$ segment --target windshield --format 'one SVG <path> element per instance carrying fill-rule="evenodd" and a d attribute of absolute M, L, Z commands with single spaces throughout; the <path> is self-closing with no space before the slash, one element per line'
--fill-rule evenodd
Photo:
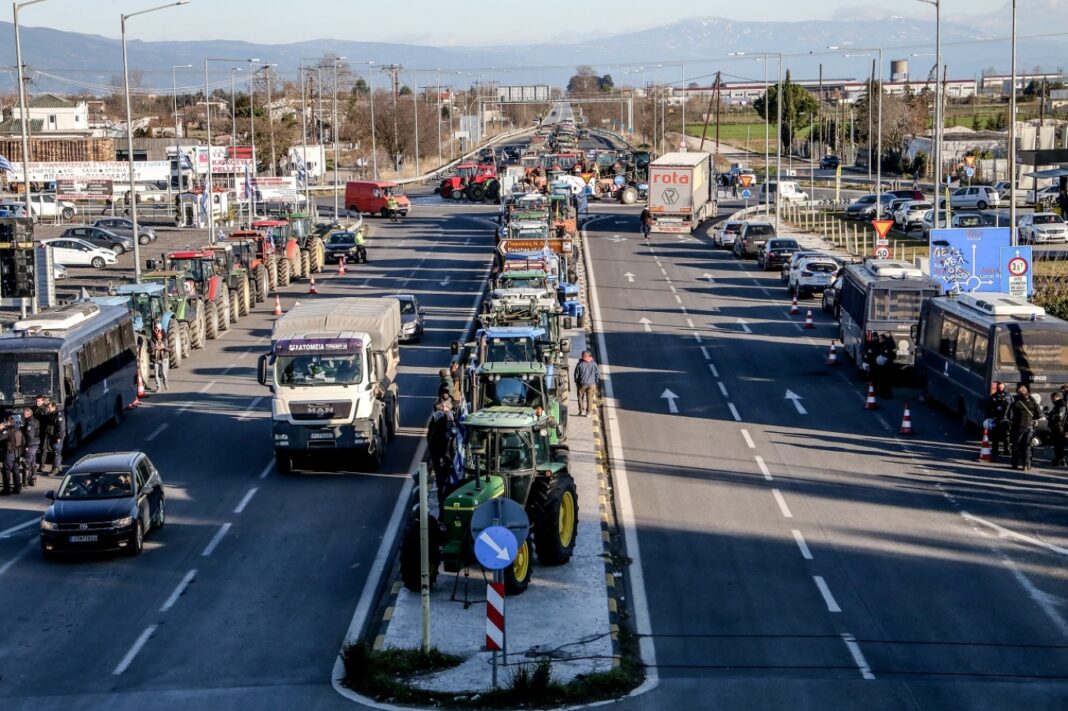
<path fill-rule="evenodd" d="M 198 258 L 185 258 L 181 259 L 171 259 L 171 269 L 182 273 L 193 280 L 199 282 L 207 281 L 214 273 L 212 261 Z"/>
<path fill-rule="evenodd" d="M 903 289 L 895 290 L 883 288 L 873 288 L 870 294 L 870 306 L 869 321 L 879 321 L 918 322 L 923 301 L 930 297 L 938 294 L 938 290 L 928 289 L 921 290 L 909 289 Z"/>
<path fill-rule="evenodd" d="M 527 362 L 536 361 L 534 343 L 530 338 L 514 339 L 492 338 L 487 344 L 485 362 Z"/>
<path fill-rule="evenodd" d="M 547 280 L 543 277 L 515 277 L 501 276 L 501 288 L 508 289 L 545 289 Z"/>
<path fill-rule="evenodd" d="M 247 266 L 251 261 L 251 257 L 253 253 L 253 243 L 249 241 L 233 242 L 232 244 L 232 252 L 236 261 Z"/>
<path fill-rule="evenodd" d="M 803 265 L 803 269 L 815 273 L 832 273 L 837 270 L 837 265 L 831 262 L 810 262 Z"/>
<path fill-rule="evenodd" d="M 159 301 L 146 295 L 133 295 L 131 299 L 131 305 L 134 311 L 140 315 L 146 325 L 153 324 L 158 319 L 160 314 Z"/>
<path fill-rule="evenodd" d="M 310 231 L 310 220 L 306 218 L 291 217 L 290 218 L 290 229 L 292 236 L 299 238 L 308 235 Z"/>
<path fill-rule="evenodd" d="M 487 472 L 486 463 L 490 462 L 489 471 L 503 473 L 533 469 L 533 444 L 530 432 L 525 431 L 513 432 L 503 432 L 499 430 L 483 430 L 470 427 L 465 445 L 465 462 L 468 469 L 472 469 L 481 474 Z"/>
<path fill-rule="evenodd" d="M 0 409 L 29 403 L 38 395 L 44 395 L 58 401 L 57 364 L 56 356 L 52 354 L 16 353 L 0 354 Z"/>
<path fill-rule="evenodd" d="M 1063 224 L 1064 220 L 1060 216 L 1051 214 L 1045 215 L 1034 215 L 1033 220 L 1034 224 Z"/>
<path fill-rule="evenodd" d="M 1009 332 L 1001 334 L 998 338 L 997 363 L 997 370 L 1015 370 L 1039 373 L 1068 371 L 1068 333 L 1056 331 L 1043 331 L 1014 329 Z"/>
<path fill-rule="evenodd" d="M 350 246 L 355 244 L 355 236 L 351 233 L 346 232 L 344 233 L 337 233 L 331 234 L 328 240 L 328 246 Z"/>
<path fill-rule="evenodd" d="M 795 240 L 785 239 L 778 239 L 774 240 L 770 240 L 767 245 L 768 249 L 799 249 L 799 245 Z"/>
<path fill-rule="evenodd" d="M 981 227 L 984 223 L 981 217 L 977 215 L 962 215 L 957 218 L 958 225 L 962 227 Z"/>
<path fill-rule="evenodd" d="M 290 356 L 278 356 L 276 360 L 277 381 L 282 385 L 293 386 L 351 385 L 362 383 L 362 360 L 360 354 L 342 354 L 332 353 L 328 355 L 314 354 L 305 354 Z"/>
<path fill-rule="evenodd" d="M 854 204 L 859 205 L 869 204 L 874 203 L 876 199 L 874 195 L 867 195 L 858 199 Z"/>
<path fill-rule="evenodd" d="M 485 382 L 484 391 L 483 406 L 497 405 L 535 407 L 545 405 L 540 389 L 540 379 L 532 381 L 517 377 L 507 377 L 496 380 L 489 379 Z"/>
<path fill-rule="evenodd" d="M 85 472 L 68 474 L 61 485 L 57 498 L 63 500 L 108 499 L 133 497 L 134 491 L 130 472 Z"/>
<path fill-rule="evenodd" d="M 457 169 L 457 176 L 464 178 L 468 178 L 473 177 L 476 173 L 476 167 L 462 167 Z"/>
<path fill-rule="evenodd" d="M 774 228 L 770 225 L 764 224 L 758 224 L 754 225 L 750 225 L 746 234 L 747 237 L 763 237 L 774 236 L 775 234 Z"/>
<path fill-rule="evenodd" d="M 410 300 L 399 299 L 398 301 L 400 305 L 400 313 L 403 315 L 411 315 L 416 313 L 416 310 L 414 302 Z"/>

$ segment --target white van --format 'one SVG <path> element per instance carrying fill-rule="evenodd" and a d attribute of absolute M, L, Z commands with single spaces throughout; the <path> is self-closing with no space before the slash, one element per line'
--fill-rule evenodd
<path fill-rule="evenodd" d="M 771 182 L 767 182 L 762 186 L 759 199 L 763 202 L 766 198 L 770 202 L 775 202 L 775 195 L 780 184 L 781 186 L 781 200 L 784 202 L 800 202 L 807 201 L 811 198 L 801 187 L 797 181 L 782 181 L 781 183 Z"/>

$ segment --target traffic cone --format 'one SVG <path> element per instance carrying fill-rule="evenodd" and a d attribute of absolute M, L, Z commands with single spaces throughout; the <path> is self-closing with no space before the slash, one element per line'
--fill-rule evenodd
<path fill-rule="evenodd" d="M 314 295 L 318 293 L 316 283 L 314 277 L 310 281 L 309 292 L 307 293 Z"/>
<path fill-rule="evenodd" d="M 344 276 L 346 273 L 346 268 L 345 259 L 343 255 L 339 260 L 339 267 L 337 272 L 339 276 Z"/>
<path fill-rule="evenodd" d="M 136 379 L 136 383 L 137 387 L 136 396 L 138 399 L 146 396 L 146 393 L 142 376 L 138 369 Z"/>
<path fill-rule="evenodd" d="M 992 453 L 991 444 L 989 440 L 988 429 L 984 427 L 983 436 L 981 444 L 981 448 L 978 460 L 982 462 L 990 462 L 993 460 Z"/>
<path fill-rule="evenodd" d="M 832 366 L 837 365 L 837 361 L 836 348 L 834 343 L 832 340 L 829 350 L 826 362 L 827 365 Z"/>
<path fill-rule="evenodd" d="M 276 302 L 274 308 L 273 315 L 278 316 L 283 314 L 282 306 L 280 300 L 280 295 L 276 294 Z"/>
<path fill-rule="evenodd" d="M 790 311 L 789 310 L 790 315 L 795 315 L 799 313 L 799 306 L 797 296 L 794 296 L 792 300 Z"/>
<path fill-rule="evenodd" d="M 807 312 L 806 319 L 803 328 L 808 329 L 815 329 L 813 318 L 812 310 L 810 308 Z"/>
<path fill-rule="evenodd" d="M 907 402 L 904 409 L 903 418 L 899 432 L 900 435 L 913 435 L 910 410 Z"/>
<path fill-rule="evenodd" d="M 874 384 L 869 384 L 869 387 L 867 397 L 864 408 L 866 410 L 874 410 L 878 409 L 878 405 L 876 399 Z"/>

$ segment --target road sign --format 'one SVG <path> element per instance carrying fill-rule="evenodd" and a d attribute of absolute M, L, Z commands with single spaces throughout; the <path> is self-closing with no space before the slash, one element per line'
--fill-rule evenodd
<path fill-rule="evenodd" d="M 502 526 L 490 526 L 474 537 L 474 550 L 476 558 L 483 567 L 489 570 L 498 570 L 506 568 L 514 561 L 518 548 L 516 537 L 510 530 Z"/>
<path fill-rule="evenodd" d="M 872 224 L 877 234 L 880 239 L 886 239 L 888 233 L 890 229 L 894 224 L 894 220 L 884 219 L 877 219 L 872 220 Z"/>
<path fill-rule="evenodd" d="M 890 250 L 888 246 L 879 246 L 875 248 L 874 253 L 875 258 L 880 259 L 890 259 Z"/>
<path fill-rule="evenodd" d="M 973 177 L 975 173 L 975 169 L 969 165 L 965 169 L 965 174 L 967 178 L 971 178 Z"/>
<path fill-rule="evenodd" d="M 1007 266 L 1007 259 L 1002 259 L 1000 249 L 1010 247 L 1010 228 L 953 228 L 932 230 L 930 240 L 930 275 L 941 283 L 945 291 L 950 293 L 983 292 L 1005 292 L 1008 286 L 1002 283 L 1002 270 Z"/>
<path fill-rule="evenodd" d="M 747 174 L 739 174 L 738 179 L 742 187 L 749 187 L 753 182 L 754 176 Z"/>
<path fill-rule="evenodd" d="M 744 189 L 741 193 L 741 197 L 746 200 L 748 200 L 752 198 L 752 193 L 753 192 L 748 189 Z"/>
<path fill-rule="evenodd" d="M 1017 247 L 1004 247 L 1000 249 L 1001 262 L 1003 267 L 1001 275 L 1001 290 L 1009 295 L 1025 299 L 1033 294 L 1032 271 L 1030 267 L 1033 255 L 1031 246 L 1019 246 Z"/>
<path fill-rule="evenodd" d="M 552 252 L 559 254 L 573 254 L 574 244 L 572 239 L 550 238 L 540 238 L 516 239 L 502 239 L 498 245 L 498 250 L 502 255 L 514 252 L 534 252 L 547 248 Z"/>
<path fill-rule="evenodd" d="M 523 507 L 513 500 L 505 498 L 494 498 L 478 506 L 472 514 L 470 525 L 471 534 L 474 539 L 478 539 L 481 533 L 490 527 L 497 526 L 503 527 L 511 531 L 517 541 L 525 541 L 529 533 L 529 519 Z"/>
<path fill-rule="evenodd" d="M 505 595 L 504 584 L 497 582 L 489 582 L 487 589 L 487 605 L 486 636 L 485 647 L 491 651 L 502 651 L 504 647 L 505 629 L 504 607 Z"/>
<path fill-rule="evenodd" d="M 976 155 L 966 155 L 962 157 L 966 166 L 970 168 L 974 165 L 976 159 Z M 968 175 L 971 176 L 970 172 Z"/>

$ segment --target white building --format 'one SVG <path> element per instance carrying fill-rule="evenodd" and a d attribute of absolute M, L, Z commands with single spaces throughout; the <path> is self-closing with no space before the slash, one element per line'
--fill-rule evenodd
<path fill-rule="evenodd" d="M 30 98 L 27 110 L 31 135 L 45 135 L 51 137 L 69 137 L 89 136 L 92 132 L 89 123 L 89 110 L 87 101 L 76 101 L 68 100 L 52 94 L 44 94 Z M 17 135 L 21 133 L 22 123 L 22 109 L 16 102 L 11 111 L 11 117 L 0 125 L 0 134 Z"/>

